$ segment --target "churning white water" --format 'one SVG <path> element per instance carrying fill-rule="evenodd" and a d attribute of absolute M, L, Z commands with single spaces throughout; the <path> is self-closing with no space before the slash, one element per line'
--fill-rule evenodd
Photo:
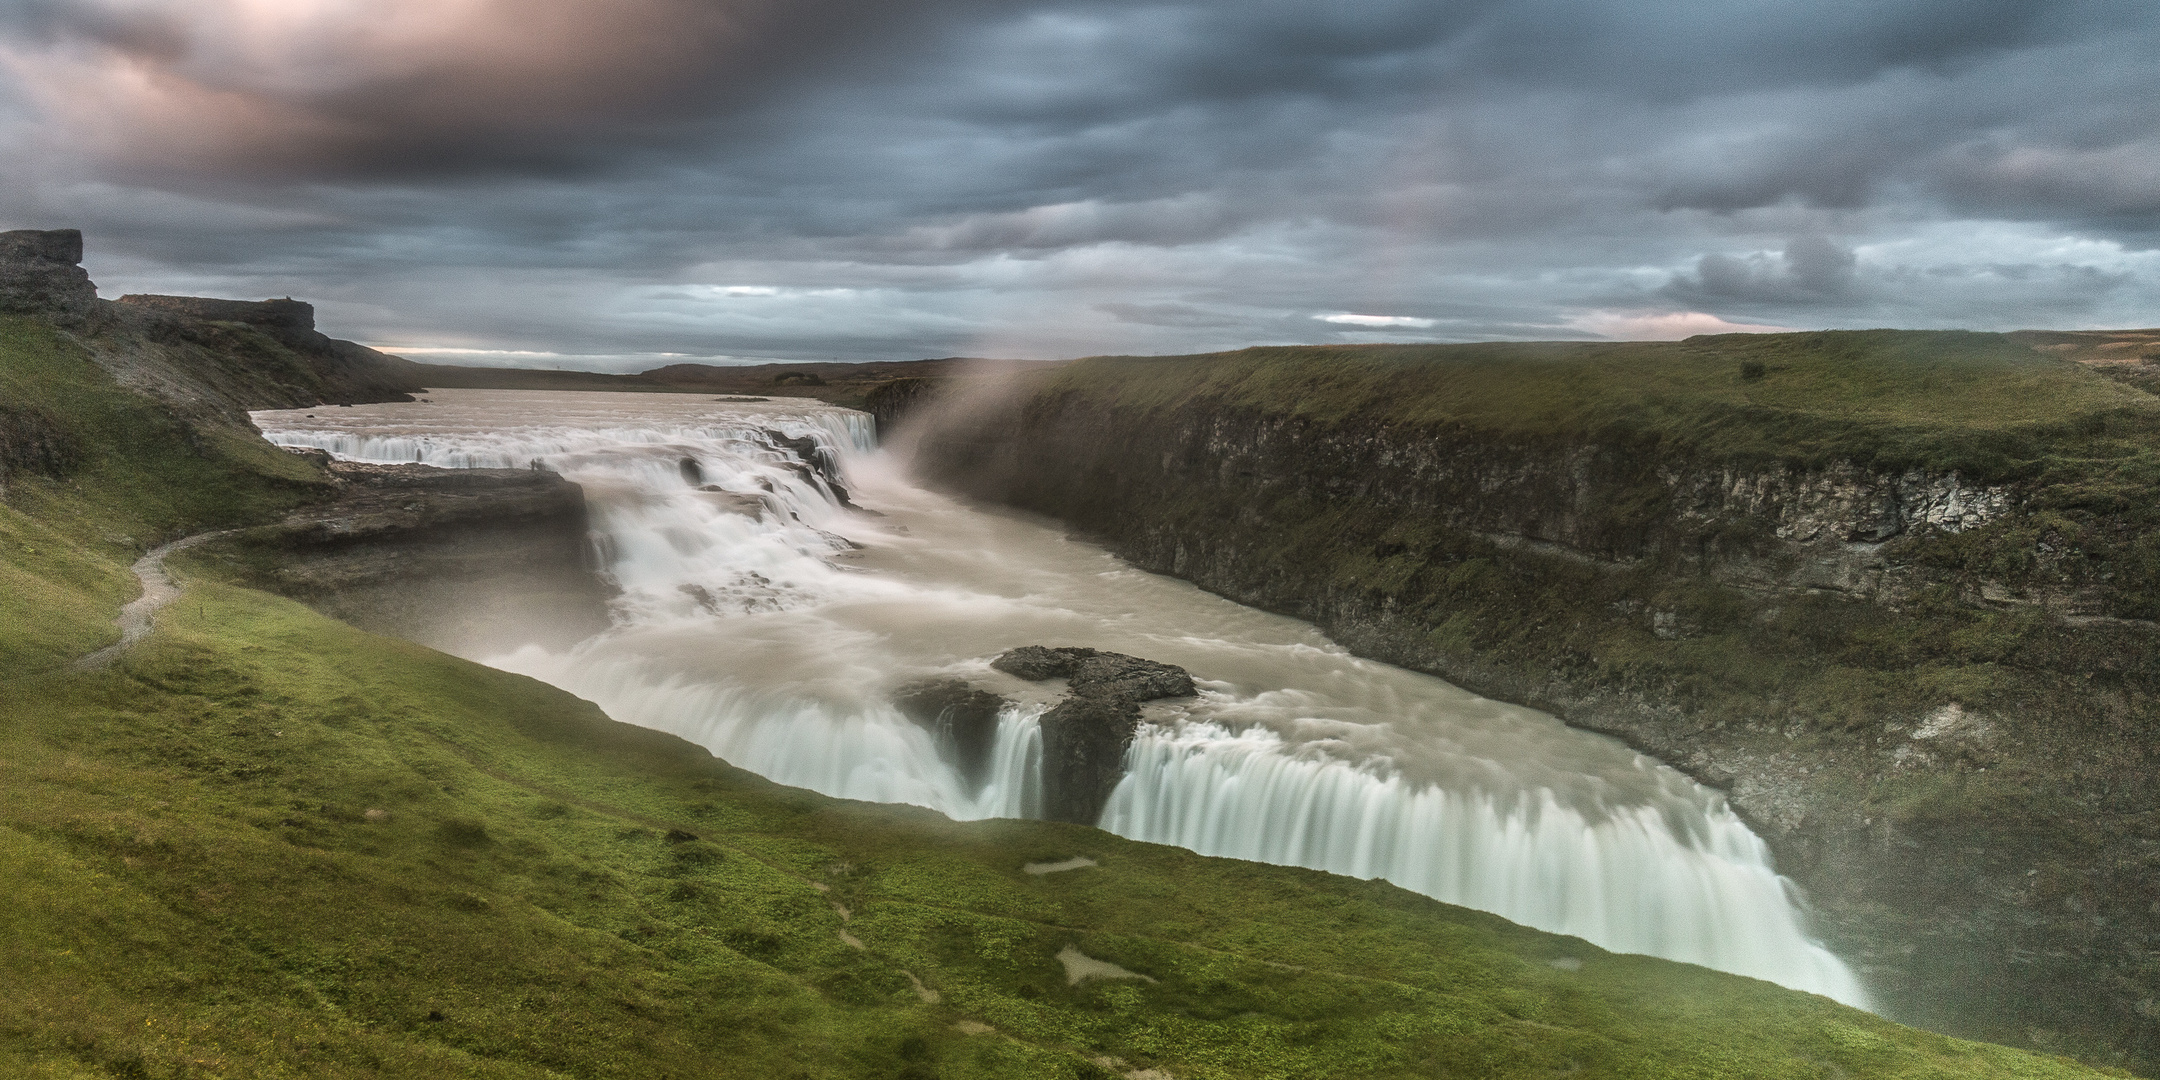
<path fill-rule="evenodd" d="M 604 570 L 619 588 L 609 630 L 558 653 L 534 647 L 482 660 L 544 679 L 599 703 L 615 718 L 678 734 L 771 779 L 847 798 L 918 803 L 960 819 L 1034 815 L 1040 803 L 1038 716 L 1060 690 L 991 671 L 987 660 L 1019 644 L 1085 645 L 1183 665 L 1203 689 L 1195 699 L 1152 704 L 1100 824 L 1122 835 L 1223 855 L 1371 877 L 1613 949 L 1704 964 L 1865 1005 L 1851 970 L 1810 938 L 1792 888 L 1721 796 L 1613 741 L 1414 673 L 1353 657 L 1306 624 L 1249 609 L 1135 568 L 1038 520 L 968 506 L 918 486 L 877 446 L 868 416 L 797 398 L 738 404 L 685 395 L 439 391 L 426 403 L 256 413 L 272 440 L 365 461 L 553 469 L 584 486 Z M 1008 697 L 986 781 L 971 786 L 925 730 L 901 716 L 887 698 L 899 684 L 955 676 Z M 844 506 L 834 476 L 862 509 Z"/>

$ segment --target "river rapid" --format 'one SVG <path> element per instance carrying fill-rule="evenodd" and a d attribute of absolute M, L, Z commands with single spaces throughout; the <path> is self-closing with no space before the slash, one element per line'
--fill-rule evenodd
<path fill-rule="evenodd" d="M 1237 605 L 1176 580 L 1142 572 L 1042 520 L 969 504 L 918 486 L 878 443 L 870 416 L 804 399 L 734 402 L 693 395 L 437 390 L 426 402 L 254 413 L 271 441 L 367 462 L 551 469 L 584 486 L 600 568 L 618 588 L 610 629 L 560 652 L 535 647 L 471 658 L 542 679 L 598 703 L 616 719 L 674 733 L 771 780 L 851 799 L 915 803 L 960 819 L 1035 816 L 1040 788 L 1036 719 L 1060 690 L 990 670 L 988 660 L 1017 645 L 1088 646 L 1185 666 L 1202 689 L 1196 698 L 1151 704 L 1099 826 L 1120 835 L 1220 855 L 1386 879 L 1408 889 L 1619 951 L 1649 954 L 1757 977 L 1865 1007 L 1866 994 L 1850 969 L 1811 937 L 1797 892 L 1720 794 L 1611 740 L 1423 675 L 1352 656 L 1307 624 Z M 1008 697 L 987 781 L 972 787 L 887 697 L 900 684 L 931 676 L 961 678 Z"/>

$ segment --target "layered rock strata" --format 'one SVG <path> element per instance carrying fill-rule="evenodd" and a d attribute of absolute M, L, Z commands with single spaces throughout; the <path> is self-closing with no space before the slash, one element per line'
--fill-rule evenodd
<path fill-rule="evenodd" d="M 608 589 L 594 571 L 582 490 L 554 473 L 534 470 L 440 469 L 422 465 L 375 465 L 332 461 L 315 453 L 339 488 L 336 500 L 295 511 L 277 523 L 245 531 L 215 549 L 238 566 L 249 583 L 302 601 L 357 626 L 465 655 L 486 655 L 533 643 L 560 648 L 606 628 Z"/>
<path fill-rule="evenodd" d="M 911 683 L 898 689 L 891 698 L 902 713 L 934 735 L 940 753 L 959 772 L 971 791 L 979 792 L 986 782 L 1000 714 L 1007 704 L 1006 699 L 957 679 L 937 679 Z"/>
<path fill-rule="evenodd" d="M 79 229 L 21 230 L 0 232 L 0 314 L 51 314 L 78 316 L 89 314 L 98 304 L 97 291 L 87 272 L 79 265 L 83 257 L 83 240 Z"/>

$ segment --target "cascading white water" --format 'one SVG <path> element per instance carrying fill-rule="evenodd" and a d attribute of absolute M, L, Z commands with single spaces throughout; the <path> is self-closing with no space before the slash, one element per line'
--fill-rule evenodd
<path fill-rule="evenodd" d="M 1561 802 L 1552 790 L 1521 790 L 1505 797 L 1414 783 L 1391 771 L 1305 754 L 1265 727 L 1235 731 L 1194 722 L 1179 728 L 1143 728 L 1127 757 L 1128 771 L 1104 810 L 1101 827 L 1128 837 L 1190 848 L 1201 853 L 1313 868 L 1360 878 L 1378 877 L 1447 902 L 1503 914 L 1515 922 L 1582 937 L 1611 950 L 1644 953 L 1747 973 L 1778 972 L 1778 980 L 1839 997 L 1856 989 L 1849 970 L 1827 951 L 1792 947 L 1806 939 L 1785 881 L 1773 871 L 1766 846 L 1716 798 L 1696 798 L 1699 814 L 1674 814 L 1670 805 L 1601 806 L 1594 814 Z"/>
<path fill-rule="evenodd" d="M 1088 645 L 1183 665 L 1203 687 L 1197 699 L 1152 705 L 1100 824 L 1122 835 L 1224 855 L 1370 877 L 1612 948 L 1704 964 L 1863 1004 L 1865 995 L 1847 966 L 1809 938 L 1791 888 L 1721 796 L 1615 743 L 1427 677 L 1352 657 L 1304 624 L 1254 611 L 1138 570 L 1031 520 L 966 507 L 915 486 L 878 451 L 868 416 L 798 399 L 736 404 L 684 396 L 444 391 L 430 403 L 255 414 L 274 441 L 367 461 L 555 469 L 584 486 L 606 571 L 620 588 L 611 629 L 561 653 L 534 647 L 482 660 L 542 678 L 599 703 L 615 718 L 678 734 L 773 780 L 848 798 L 923 804 L 957 818 L 1035 815 L 1040 794 L 1038 716 L 1057 691 L 990 670 L 987 659 L 1018 644 Z M 1001 715 L 988 780 L 974 789 L 887 697 L 898 684 L 924 676 L 960 676 L 1017 702 Z M 800 452 L 804 440 L 877 516 L 850 511 Z"/>

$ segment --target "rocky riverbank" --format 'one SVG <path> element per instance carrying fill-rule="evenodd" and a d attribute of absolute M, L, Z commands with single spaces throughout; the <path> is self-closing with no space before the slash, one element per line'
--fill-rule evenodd
<path fill-rule="evenodd" d="M 1824 934 L 1861 968 L 1890 1015 L 1943 1030 L 2154 1067 L 2160 978 L 2146 959 L 2160 943 L 2160 819 L 2146 737 L 2160 682 L 2136 515 L 2065 491 L 2124 480 L 2048 469 L 2053 432 L 1857 432 L 1805 427 L 1842 406 L 1817 394 L 1815 414 L 1745 403 L 1701 422 L 1714 438 L 1561 417 L 1541 428 L 1479 414 L 1477 394 L 1522 393 L 1502 371 L 1365 371 L 1366 408 L 1313 369 L 1370 363 L 1358 355 L 1270 358 L 1231 357 L 1084 363 L 1030 385 L 1006 410 L 974 413 L 921 434 L 920 470 L 975 496 L 1057 516 L 1147 568 L 1187 578 L 1224 596 L 1315 621 L 1348 647 L 1614 734 L 1728 792 L 1814 901 Z M 1971 395 L 2007 392 L 1987 380 L 2058 380 L 2120 425 L 2146 422 L 2139 400 L 2086 386 L 2071 364 L 2035 368 L 1991 342 L 1951 343 L 1947 360 L 1914 378 L 1958 375 Z M 1734 357 L 1700 346 L 1707 396 L 1750 378 Z M 1930 452 L 1936 439 L 1992 440 L 1985 453 Z M 1750 424 L 1784 456 L 1749 452 Z M 1818 361 L 1797 349 L 1790 370 Z"/>
<path fill-rule="evenodd" d="M 606 628 L 608 589 L 595 571 L 582 490 L 554 473 L 539 470 L 459 469 L 336 462 L 320 451 L 310 452 L 337 485 L 338 498 L 293 511 L 276 523 L 242 531 L 212 546 L 211 552 L 239 570 L 242 582 L 302 601 L 352 625 L 466 655 L 489 655 L 532 643 L 561 648 Z"/>

